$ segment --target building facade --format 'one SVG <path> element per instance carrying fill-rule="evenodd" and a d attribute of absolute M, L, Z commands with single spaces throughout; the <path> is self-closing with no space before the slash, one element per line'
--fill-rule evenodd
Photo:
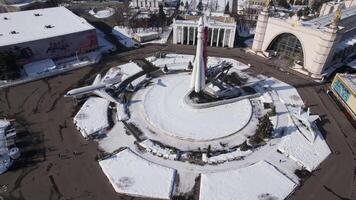
<path fill-rule="evenodd" d="M 236 23 L 234 19 L 230 17 L 206 17 L 204 22 L 209 31 L 208 32 L 208 46 L 217 47 L 226 47 L 233 48 L 234 46 L 236 30 Z M 192 45 L 197 45 L 197 32 L 199 16 L 188 16 L 183 20 L 173 20 L 173 44 Z"/>
<path fill-rule="evenodd" d="M 332 83 L 331 88 L 333 92 L 337 98 L 339 100 L 352 116 L 356 121 L 356 74 L 341 74 L 337 73 Z"/>
<path fill-rule="evenodd" d="M 162 0 L 132 0 L 131 5 L 133 7 L 143 9 L 158 9 L 159 7 L 159 5 L 163 5 L 164 1 Z"/>
<path fill-rule="evenodd" d="M 284 62 L 292 68 L 298 71 L 309 75 L 315 78 L 321 78 L 346 62 L 349 57 L 353 56 L 356 42 L 354 38 L 356 34 L 356 6 L 341 10 L 343 11 L 337 15 L 334 13 L 307 21 L 300 21 L 296 15 L 290 18 L 285 17 L 272 17 L 266 7 L 259 15 L 254 39 L 252 47 L 252 51 L 263 56 L 272 56 Z"/>
<path fill-rule="evenodd" d="M 88 23 L 83 19 L 77 16 L 67 9 L 63 7 L 58 7 L 56 8 L 52 8 L 36 10 L 25 11 L 6 13 L 0 14 L 0 44 L 0 52 L 10 54 L 16 57 L 19 64 L 24 64 L 48 58 L 54 59 L 58 59 L 76 55 L 92 51 L 98 49 L 98 42 L 95 28 Z"/>

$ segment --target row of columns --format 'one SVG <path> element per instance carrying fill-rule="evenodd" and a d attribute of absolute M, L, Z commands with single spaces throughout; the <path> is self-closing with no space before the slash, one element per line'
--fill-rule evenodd
<path fill-rule="evenodd" d="M 209 38 L 208 45 L 213 46 L 215 33 L 217 29 L 216 47 L 219 47 L 220 42 L 219 44 L 219 42 L 222 38 L 222 45 L 220 45 L 220 47 L 223 47 L 227 46 L 232 48 L 233 46 L 233 41 L 231 46 L 231 42 L 234 38 L 233 30 L 225 28 L 211 28 L 211 35 Z M 175 32 L 174 39 L 176 44 L 186 44 L 190 44 L 191 38 L 192 36 L 193 38 L 192 39 L 193 45 L 196 45 L 196 41 L 197 27 L 191 26 L 177 26 Z M 187 28 L 187 33 L 185 36 L 185 33 L 184 29 Z M 191 29 L 193 29 L 193 35 L 191 35 Z M 221 34 L 221 30 L 224 30 L 222 36 Z M 185 37 L 187 39 L 185 43 L 184 42 Z M 226 33 L 229 32 L 229 34 Z"/>
<path fill-rule="evenodd" d="M 158 0 L 135 0 L 134 2 L 137 4 L 133 6 L 138 7 L 142 7 L 140 8 L 148 7 L 157 8 L 159 7 L 159 3 Z"/>

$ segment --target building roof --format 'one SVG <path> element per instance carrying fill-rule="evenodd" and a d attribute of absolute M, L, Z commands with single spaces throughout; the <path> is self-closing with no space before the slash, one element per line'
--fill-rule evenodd
<path fill-rule="evenodd" d="M 302 22 L 302 24 L 306 26 L 310 26 L 314 28 L 322 28 L 327 26 L 332 23 L 335 17 L 335 11 L 334 13 L 330 13 L 332 14 L 322 16 L 308 21 Z M 353 6 L 342 10 L 341 21 L 352 16 L 356 15 L 356 6 Z"/>
<path fill-rule="evenodd" d="M 348 74 L 344 73 L 346 74 L 338 74 L 339 76 L 346 85 L 352 90 L 351 92 L 355 94 L 356 92 L 356 74 Z"/>
<path fill-rule="evenodd" d="M 75 33 L 94 29 L 95 28 L 82 18 L 79 17 L 67 9 L 63 7 L 56 7 L 54 8 L 50 8 L 33 10 L 16 12 L 4 13 L 0 13 L 0 46 L 4 46 L 16 44 L 37 40 Z"/>

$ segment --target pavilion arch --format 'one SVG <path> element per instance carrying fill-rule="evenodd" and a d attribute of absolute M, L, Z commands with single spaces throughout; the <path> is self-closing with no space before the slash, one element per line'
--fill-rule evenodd
<path fill-rule="evenodd" d="M 280 33 L 275 36 L 269 44 L 266 50 L 267 51 L 273 51 L 277 52 L 277 56 L 281 59 L 286 61 L 292 65 L 293 66 L 295 62 L 304 67 L 305 65 L 305 59 L 304 48 L 303 48 L 301 40 L 299 40 L 297 36 L 291 33 L 283 32 L 285 33 Z"/>

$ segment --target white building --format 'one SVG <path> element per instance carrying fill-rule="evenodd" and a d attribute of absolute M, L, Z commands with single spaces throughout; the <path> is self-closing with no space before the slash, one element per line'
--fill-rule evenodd
<path fill-rule="evenodd" d="M 143 8 L 148 9 L 158 9 L 160 5 L 164 3 L 164 0 L 132 0 L 131 5 L 133 7 L 143 9 Z"/>
<path fill-rule="evenodd" d="M 252 50 L 260 55 L 274 55 L 278 58 L 278 62 L 286 61 L 287 65 L 296 70 L 316 78 L 320 78 L 336 68 L 346 63 L 352 56 L 356 54 L 356 41 L 354 38 L 356 34 L 356 6 L 348 8 L 340 12 L 327 15 L 307 21 L 298 20 L 297 15 L 291 18 L 283 17 L 270 17 L 267 7 L 259 14 Z"/>
<path fill-rule="evenodd" d="M 226 47 L 233 48 L 235 39 L 236 27 L 236 23 L 234 18 L 220 16 L 222 17 L 207 17 L 205 22 L 205 26 L 209 28 L 208 41 L 208 46 L 221 47 Z M 173 44 L 193 45 L 197 45 L 197 30 L 198 26 L 199 16 L 186 16 L 184 20 L 173 20 Z"/>
<path fill-rule="evenodd" d="M 82 18 L 76 15 L 64 7 L 57 7 L 51 8 L 16 12 L 2 13 L 0 15 L 0 52 L 9 53 L 15 55 L 19 63 L 23 64 L 49 58 L 56 59 L 64 58 L 92 51 L 98 49 L 98 42 L 95 28 Z"/>

